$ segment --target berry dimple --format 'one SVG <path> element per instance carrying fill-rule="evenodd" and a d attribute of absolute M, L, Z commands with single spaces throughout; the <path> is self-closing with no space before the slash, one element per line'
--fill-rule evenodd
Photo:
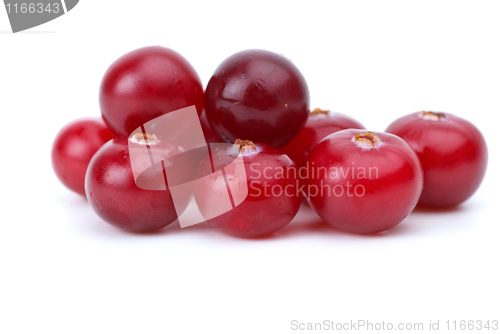
<path fill-rule="evenodd" d="M 481 184 L 485 174 L 488 157 L 486 142 L 479 130 L 471 123 L 466 120 L 452 114 L 440 112 L 423 111 L 413 113 L 399 118 L 389 125 L 386 131 L 397 135 L 404 139 L 411 146 L 418 156 L 424 172 L 424 188 L 418 203 L 420 206 L 439 207 L 448 207 L 458 205 L 471 197 Z"/>
<path fill-rule="evenodd" d="M 163 228 L 177 219 L 177 213 L 168 187 L 164 178 L 164 163 L 160 162 L 150 166 L 136 179 L 134 178 L 129 151 L 129 147 L 137 152 L 144 152 L 143 161 L 150 162 L 150 156 L 142 146 L 146 144 L 159 146 L 160 151 L 163 146 L 170 156 L 174 152 L 181 154 L 177 147 L 162 141 L 150 134 L 145 134 L 145 137 L 135 136 L 130 139 L 126 137 L 119 137 L 105 144 L 95 155 L 92 159 L 86 175 L 86 190 L 91 207 L 106 222 L 121 229 L 132 232 L 150 232 Z M 187 205 L 189 198 L 185 198 L 184 209 Z M 181 210 L 180 203 L 176 203 L 177 209 Z M 136 159 L 140 160 L 136 153 Z M 142 185 L 141 189 L 138 185 Z"/>
<path fill-rule="evenodd" d="M 201 213 L 211 226 L 233 236 L 244 237 L 257 237 L 271 234 L 285 227 L 295 216 L 300 206 L 302 195 L 298 190 L 299 186 L 299 181 L 297 177 L 296 165 L 289 159 L 283 159 L 280 151 L 265 143 L 255 143 L 251 141 L 238 139 L 232 147 L 220 147 L 212 151 L 213 166 L 215 171 L 225 170 L 224 176 L 227 181 L 227 186 L 214 187 L 214 178 L 219 177 L 214 173 L 207 178 L 200 179 L 210 167 L 211 162 L 208 156 L 203 160 L 198 169 L 198 177 L 201 181 L 195 185 L 195 198 Z M 230 171 L 226 168 L 238 155 L 242 157 L 245 171 L 243 175 L 235 170 Z M 229 192 L 232 199 L 242 198 L 231 202 L 233 208 L 228 211 L 221 208 L 221 198 L 225 198 Z M 241 198 L 241 193 L 245 193 L 245 197 Z M 221 211 L 226 213 L 218 215 Z"/>
<path fill-rule="evenodd" d="M 409 145 L 400 138 L 391 134 L 353 129 L 347 129 L 332 134 L 323 139 L 311 152 L 308 162 L 308 178 L 305 180 L 308 192 L 306 197 L 313 208 L 328 224 L 345 231 L 356 233 L 376 233 L 392 228 L 401 222 L 414 208 L 422 190 L 423 174 L 418 158 Z"/>
<path fill-rule="evenodd" d="M 340 113 L 331 111 L 324 109 L 317 108 L 310 112 L 310 113 L 306 124 L 299 134 L 289 143 L 280 149 L 281 151 L 288 155 L 291 159 L 295 161 L 299 167 L 305 167 L 310 153 L 314 146 L 327 136 L 338 131 L 348 129 L 364 129 L 365 127 L 359 122 L 350 116 Z"/>

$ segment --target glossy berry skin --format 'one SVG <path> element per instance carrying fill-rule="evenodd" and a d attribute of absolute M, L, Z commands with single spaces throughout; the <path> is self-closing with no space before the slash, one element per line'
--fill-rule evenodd
<path fill-rule="evenodd" d="M 310 113 L 306 124 L 300 133 L 289 143 L 280 149 L 283 152 L 289 156 L 293 161 L 297 163 L 298 167 L 305 167 L 310 153 L 314 146 L 320 142 L 326 136 L 341 130 L 350 129 L 364 129 L 365 127 L 360 122 L 349 116 L 341 113 L 323 110 L 317 108 Z"/>
<path fill-rule="evenodd" d="M 82 118 L 69 123 L 60 130 L 55 139 L 53 144 L 51 158 L 54 171 L 61 182 L 69 189 L 85 197 L 85 189 L 84 187 L 86 170 L 92 157 L 98 149 L 108 141 L 116 137 L 116 134 L 109 129 L 101 118 Z"/>
<path fill-rule="evenodd" d="M 147 190 L 139 188 L 135 183 L 132 170 L 127 137 L 119 137 L 107 143 L 95 154 L 90 163 L 86 176 L 86 190 L 88 201 L 98 216 L 111 225 L 129 232 L 150 232 L 163 228 L 177 219 L 175 208 L 169 190 Z M 153 168 L 140 175 L 149 181 L 144 183 L 161 185 L 163 181 L 163 170 L 161 164 L 155 164 Z M 146 150 L 143 159 L 149 161 Z"/>
<path fill-rule="evenodd" d="M 249 238 L 269 235 L 285 227 L 297 215 L 303 194 L 299 191 L 299 181 L 297 177 L 297 168 L 294 162 L 284 154 L 267 143 L 251 143 L 254 148 L 250 147 L 244 148 L 241 153 L 247 178 L 226 174 L 231 189 L 243 189 L 248 186 L 248 194 L 241 203 L 229 211 L 207 221 L 209 225 L 232 236 Z M 219 199 L 227 194 L 228 188 L 224 185 L 217 187 L 212 186 L 216 174 L 211 174 L 209 179 L 204 178 L 202 183 L 195 185 L 195 198 L 201 213 L 207 220 L 207 214 L 219 205 Z M 234 148 L 225 146 L 212 150 L 213 166 L 216 171 L 226 166 L 235 159 L 238 153 Z M 198 172 L 211 168 L 210 160 L 207 156 L 201 163 Z M 233 198 L 237 198 L 238 194 L 232 193 Z M 280 171 L 284 171 L 281 176 L 277 175 Z"/>
<path fill-rule="evenodd" d="M 313 148 L 309 158 L 308 177 L 306 181 L 308 200 L 315 211 L 330 225 L 347 232 L 364 234 L 375 233 L 390 229 L 398 224 L 413 210 L 421 193 L 423 182 L 423 173 L 418 158 L 409 145 L 402 139 L 392 134 L 349 129 L 329 135 Z"/>
<path fill-rule="evenodd" d="M 418 156 L 422 165 L 424 173 L 424 188 L 418 204 L 420 206 L 435 207 L 449 207 L 458 205 L 473 195 L 480 185 L 485 175 L 488 157 L 486 142 L 480 131 L 469 121 L 449 113 L 431 112 L 424 111 L 412 113 L 402 117 L 390 124 L 386 131 L 397 135 L 404 139 L 411 146 Z"/>
<path fill-rule="evenodd" d="M 214 131 L 228 143 L 234 143 L 237 138 L 246 138 L 255 142 L 266 142 L 278 148 L 289 142 L 298 134 L 305 124 L 308 116 L 309 108 L 309 93 L 306 81 L 295 65 L 283 56 L 266 50 L 246 50 L 235 54 L 224 60 L 215 71 L 207 86 L 205 94 L 205 106 L 208 119 Z"/>
<path fill-rule="evenodd" d="M 119 135 L 127 136 L 144 123 L 169 112 L 195 105 L 199 115 L 203 108 L 203 88 L 199 77 L 195 70 L 187 60 L 178 53 L 170 49 L 158 46 L 151 46 L 134 50 L 124 55 L 111 64 L 104 76 L 101 83 L 99 99 L 102 116 L 110 128 Z"/>
<path fill-rule="evenodd" d="M 224 143 L 225 141 L 218 135 L 214 132 L 210 125 L 206 116 L 206 113 L 204 109 L 203 111 L 199 117 L 200 119 L 200 123 L 207 143 Z"/>

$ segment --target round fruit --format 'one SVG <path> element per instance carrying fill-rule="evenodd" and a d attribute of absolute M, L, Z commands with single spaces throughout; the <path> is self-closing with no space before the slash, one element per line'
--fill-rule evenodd
<path fill-rule="evenodd" d="M 127 136 L 144 123 L 169 112 L 190 106 L 195 105 L 199 115 L 203 108 L 203 88 L 199 76 L 189 62 L 178 53 L 170 49 L 158 46 L 150 46 L 131 51 L 118 59 L 109 67 L 103 78 L 100 89 L 100 105 L 103 118 L 111 129 L 119 135 Z"/>
<path fill-rule="evenodd" d="M 68 124 L 59 131 L 54 141 L 51 155 L 53 168 L 58 178 L 66 187 L 79 194 L 85 196 L 85 189 L 84 187 L 86 170 L 92 157 L 98 149 L 108 141 L 117 136 L 109 129 L 101 118 L 83 118 L 74 121 Z"/>
<path fill-rule="evenodd" d="M 317 108 L 310 112 L 310 113 L 306 124 L 300 133 L 293 140 L 283 147 L 282 146 L 281 151 L 288 155 L 299 167 L 305 167 L 310 153 L 314 146 L 320 142 L 326 136 L 341 130 L 348 129 L 364 129 L 365 127 L 359 122 L 353 118 L 344 114 Z"/>
<path fill-rule="evenodd" d="M 246 50 L 235 54 L 223 61 L 215 71 L 207 86 L 205 96 L 205 106 L 208 119 L 214 131 L 226 141 L 232 143 L 239 138 L 247 138 L 255 142 L 265 142 L 277 147 L 281 147 L 290 141 L 300 132 L 307 120 L 309 109 L 309 92 L 305 79 L 293 63 L 283 56 L 272 52 L 261 50 Z"/>
<path fill-rule="evenodd" d="M 195 184 L 195 198 L 201 213 L 211 226 L 231 235 L 239 237 L 257 237 L 271 234 L 285 227 L 295 216 L 299 209 L 302 197 L 300 190 L 296 165 L 291 159 L 267 143 L 253 143 L 249 141 L 237 140 L 234 145 L 221 146 L 212 151 L 213 171 L 225 170 L 224 178 L 227 182 L 220 182 L 221 177 L 216 173 L 212 173 L 211 159 L 207 157 L 202 161 L 198 169 L 197 175 L 199 182 Z M 242 157 L 245 171 L 243 175 L 238 172 L 238 168 L 227 168 L 238 156 Z M 232 210 L 225 210 L 220 200 L 228 196 L 228 191 L 231 197 Z"/>
<path fill-rule="evenodd" d="M 306 183 L 306 197 L 319 216 L 332 226 L 344 231 L 363 234 L 380 232 L 396 226 L 413 210 L 421 193 L 423 182 L 423 173 L 418 158 L 409 145 L 399 137 L 388 133 L 366 132 L 362 130 L 349 129 L 337 132 L 326 137 L 312 149 L 308 162 L 308 173 Z"/>
<path fill-rule="evenodd" d="M 154 135 L 147 135 L 145 139 L 135 136 L 130 138 L 122 137 L 117 138 L 107 143 L 95 154 L 90 163 L 86 176 L 86 191 L 89 202 L 94 210 L 104 221 L 121 229 L 132 232 L 149 232 L 163 228 L 177 219 L 175 207 L 168 187 L 164 178 L 165 162 L 159 162 L 151 166 L 150 159 L 159 160 L 155 153 L 159 156 L 169 156 L 183 152 L 169 143 L 159 141 Z M 135 180 L 130 158 L 129 147 L 130 151 L 135 150 L 135 164 L 140 165 L 141 161 L 149 167 Z M 144 149 L 145 145 L 149 147 L 160 146 L 158 151 Z M 137 184 L 141 185 L 144 189 L 139 188 Z M 148 152 L 153 152 L 151 158 Z M 185 208 L 189 199 L 186 199 Z"/>
<path fill-rule="evenodd" d="M 398 119 L 388 126 L 386 131 L 397 135 L 404 139 L 413 149 L 419 157 L 424 173 L 424 187 L 418 205 L 432 207 L 448 207 L 455 206 L 463 202 L 473 195 L 480 185 L 485 175 L 488 157 L 486 142 L 480 131 L 470 122 L 457 116 L 448 113 L 425 111 L 408 114 Z"/>

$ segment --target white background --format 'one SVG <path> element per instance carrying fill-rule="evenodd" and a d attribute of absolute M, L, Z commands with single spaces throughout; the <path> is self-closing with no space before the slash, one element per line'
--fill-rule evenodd
<path fill-rule="evenodd" d="M 407 323 L 439 321 L 443 332 L 446 320 L 500 320 L 498 257 L 500 253 L 498 207 L 499 171 L 498 128 L 500 105 L 500 1 L 346 1 L 258 2 L 108 1 L 82 1 L 72 11 L 58 19 L 25 32 L 12 35 L 5 10 L 0 7 L 0 109 L 2 121 L 0 267 L 0 333 L 292 333 L 291 321 L 307 322 L 365 320 L 375 322 Z M 468 201 L 454 210 L 437 212 L 416 211 L 394 230 L 374 237 L 343 234 L 322 223 L 312 212 L 304 208 L 293 223 L 268 239 L 248 240 L 229 237 L 201 225 L 184 229 L 172 225 L 156 235 L 129 235 L 109 226 L 94 214 L 84 199 L 64 188 L 53 174 L 50 162 L 51 143 L 60 127 L 79 116 L 99 116 L 98 89 L 102 75 L 111 62 L 128 51 L 146 45 L 165 45 L 183 54 L 197 70 L 206 85 L 215 67 L 228 56 L 243 49 L 260 48 L 283 53 L 297 65 L 308 81 L 313 107 L 328 108 L 354 116 L 373 131 L 383 131 L 390 122 L 407 113 L 424 109 L 450 112 L 473 121 L 488 140 L 490 158 L 487 175 L 479 191 Z"/>

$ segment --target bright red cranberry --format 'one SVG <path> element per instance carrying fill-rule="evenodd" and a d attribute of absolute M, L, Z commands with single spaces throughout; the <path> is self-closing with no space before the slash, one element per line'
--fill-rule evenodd
<path fill-rule="evenodd" d="M 136 154 L 135 159 L 142 161 L 150 166 L 150 157 L 148 153 L 141 145 L 148 145 L 152 147 L 156 145 L 165 145 L 164 149 L 170 153 L 163 155 L 171 155 L 171 151 L 178 154 L 183 152 L 168 143 L 159 141 L 155 135 L 147 135 L 147 140 L 137 136 L 129 138 L 121 137 L 117 138 L 107 143 L 95 154 L 90 163 L 86 176 L 86 191 L 89 202 L 94 210 L 104 221 L 121 229 L 132 232 L 149 232 L 163 228 L 177 219 L 177 215 L 171 195 L 164 178 L 164 165 L 161 161 L 143 172 L 137 179 L 137 183 L 134 179 L 129 152 L 129 146 L 139 154 L 143 154 L 142 158 Z M 138 188 L 137 184 L 147 185 L 157 190 L 150 190 Z"/>
<path fill-rule="evenodd" d="M 305 79 L 295 65 L 289 60 L 283 56 L 272 52 L 261 50 L 246 50 L 235 54 L 223 61 L 215 71 L 207 86 L 205 96 L 205 106 L 208 119 L 214 131 L 218 134 L 227 142 L 233 143 L 237 138 L 247 138 L 255 142 L 265 142 L 277 147 L 281 147 L 290 141 L 300 132 L 307 120 L 309 109 L 309 92 Z"/>
<path fill-rule="evenodd" d="M 417 156 L 406 142 L 397 136 L 388 133 L 368 132 L 364 133 L 360 130 L 348 129 L 329 135 L 313 148 L 308 161 L 308 172 L 305 191 L 312 207 L 327 223 L 341 230 L 354 233 L 375 233 L 389 229 L 397 225 L 413 210 L 421 193 L 423 181 L 423 173 Z"/>
<path fill-rule="evenodd" d="M 199 76 L 189 62 L 178 53 L 170 49 L 158 46 L 151 46 L 138 49 L 124 55 L 115 61 L 108 69 L 103 78 L 100 89 L 100 106 L 103 117 L 110 128 L 118 134 L 126 136 L 146 122 L 169 112 L 193 105 L 195 105 L 199 114 L 203 108 L 203 88 Z"/>
<path fill-rule="evenodd" d="M 282 146 L 281 151 L 288 155 L 300 167 L 305 167 L 310 153 L 314 146 L 320 142 L 326 136 L 341 130 L 348 129 L 364 129 L 365 127 L 359 122 L 353 118 L 344 114 L 317 108 L 310 112 L 310 113 L 306 124 L 300 133 L 293 140 L 283 147 Z"/>
<path fill-rule="evenodd" d="M 285 227 L 295 216 L 299 209 L 302 197 L 296 166 L 294 162 L 284 154 L 267 143 L 253 143 L 249 141 L 237 140 L 234 146 L 220 147 L 212 151 L 211 158 L 206 157 L 200 164 L 197 175 L 201 182 L 195 185 L 195 198 L 200 211 L 210 225 L 228 234 L 239 237 L 257 237 L 271 234 Z M 213 159 L 213 170 L 218 171 L 229 165 L 238 155 L 242 156 L 246 176 L 242 176 L 236 172 L 232 173 L 227 168 L 225 173 L 226 183 L 217 183 L 218 174 L 212 172 L 212 165 L 210 160 Z M 217 216 L 217 212 L 221 207 L 220 200 L 226 196 L 230 192 L 234 209 Z M 214 183 L 221 186 L 214 187 Z M 248 188 L 248 195 L 244 192 Z M 241 196 L 242 192 L 246 197 Z"/>
<path fill-rule="evenodd" d="M 66 187 L 85 197 L 85 191 L 84 187 L 86 170 L 92 157 L 98 149 L 108 141 L 117 136 L 109 129 L 101 118 L 84 118 L 73 121 L 62 128 L 57 135 L 54 141 L 52 149 L 52 162 L 53 168 L 57 176 Z"/>
<path fill-rule="evenodd" d="M 473 195 L 480 185 L 485 174 L 488 157 L 486 142 L 480 131 L 470 122 L 457 116 L 447 113 L 424 111 L 409 114 L 398 119 L 388 126 L 386 131 L 397 135 L 404 139 L 414 150 L 419 157 L 424 173 L 424 187 L 419 202 L 419 206 L 438 207 L 448 207 L 455 206 L 463 202 Z"/>
<path fill-rule="evenodd" d="M 205 139 L 207 143 L 224 143 L 225 141 L 218 135 L 214 132 L 209 123 L 206 116 L 206 112 L 203 110 L 202 114 L 200 116 L 200 121 L 203 133 L 204 133 Z"/>

